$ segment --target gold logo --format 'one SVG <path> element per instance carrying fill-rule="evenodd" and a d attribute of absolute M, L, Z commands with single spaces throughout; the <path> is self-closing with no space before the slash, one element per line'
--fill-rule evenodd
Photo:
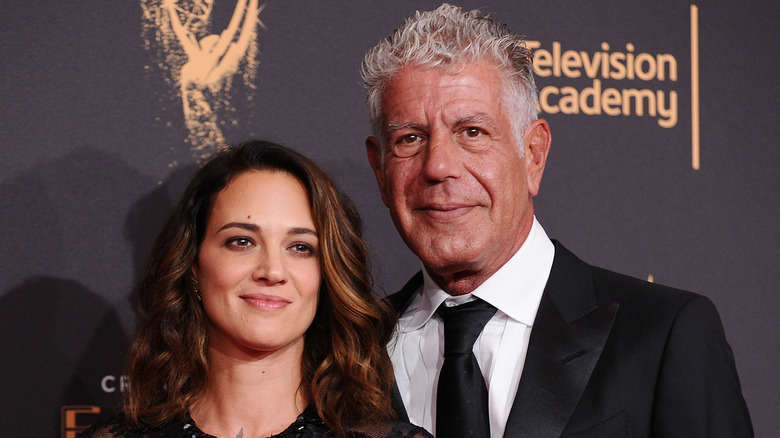
<path fill-rule="evenodd" d="M 691 50 L 691 140 L 692 168 L 697 171 L 700 167 L 700 121 L 699 66 L 699 31 L 698 8 L 696 5 L 690 5 L 690 28 Z"/>
<path fill-rule="evenodd" d="M 677 60 L 670 54 L 635 53 L 635 45 L 629 43 L 625 45 L 625 51 L 612 51 L 610 45 L 604 41 L 601 45 L 601 50 L 591 53 L 570 49 L 563 51 L 561 42 L 554 41 L 550 50 L 542 48 L 540 41 L 529 41 L 528 45 L 534 52 L 534 71 L 540 77 L 558 77 L 575 78 L 586 77 L 592 80 L 592 86 L 586 87 L 580 90 L 572 86 L 556 87 L 551 85 L 543 88 L 540 92 L 538 106 L 541 111 L 550 114 L 554 113 L 619 116 L 640 116 L 648 115 L 657 119 L 657 125 L 666 128 L 673 128 L 677 123 L 677 92 L 672 90 L 668 94 L 662 90 L 629 88 L 619 89 L 602 86 L 602 80 L 620 81 L 637 79 L 641 81 L 677 81 Z"/>
<path fill-rule="evenodd" d="M 77 416 L 80 414 L 100 414 L 101 410 L 100 406 L 82 405 L 72 405 L 70 406 L 62 406 L 61 409 L 62 438 L 74 438 L 82 431 L 89 427 L 89 425 L 79 423 Z"/>
<path fill-rule="evenodd" d="M 603 41 L 598 50 L 586 51 L 579 47 L 568 47 L 557 40 L 546 46 L 539 41 L 528 41 L 528 47 L 533 51 L 535 75 L 541 77 L 585 79 L 589 81 L 585 87 L 547 85 L 540 90 L 537 108 L 540 112 L 550 114 L 579 114 L 590 115 L 651 117 L 655 119 L 658 126 L 668 129 L 676 127 L 678 122 L 678 93 L 673 88 L 678 79 L 678 61 L 672 54 L 641 52 L 631 42 L 615 46 Z M 692 4 L 690 8 L 691 76 L 691 167 L 697 171 L 700 167 L 699 104 L 698 8 Z M 609 87 L 607 83 L 617 85 L 622 81 L 629 81 L 633 84 L 640 83 L 641 87 Z"/>
<path fill-rule="evenodd" d="M 173 87 L 172 92 L 180 97 L 184 121 L 189 133 L 187 140 L 197 158 L 201 160 L 225 145 L 222 127 L 236 123 L 232 113 L 236 110 L 230 100 L 230 91 L 233 79 L 239 74 L 247 88 L 255 89 L 254 80 L 258 63 L 257 24 L 265 28 L 258 15 L 266 5 L 258 6 L 258 0 L 238 0 L 229 23 L 225 29 L 218 33 L 211 32 L 211 23 L 214 0 L 141 0 L 144 23 L 144 40 L 147 49 L 155 55 L 157 68 L 164 73 L 166 82 Z"/>

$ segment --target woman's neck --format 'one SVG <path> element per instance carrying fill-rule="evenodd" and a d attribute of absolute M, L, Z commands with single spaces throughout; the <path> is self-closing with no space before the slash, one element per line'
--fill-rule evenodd
<path fill-rule="evenodd" d="M 227 438 L 240 437 L 247 438 L 264 437 L 281 432 L 289 426 L 305 408 L 308 402 L 300 391 L 301 379 L 301 362 L 303 351 L 303 342 L 285 350 L 257 356 L 238 354 L 222 351 L 208 350 L 209 370 L 206 386 L 191 409 L 191 416 L 202 431 L 215 436 Z"/>

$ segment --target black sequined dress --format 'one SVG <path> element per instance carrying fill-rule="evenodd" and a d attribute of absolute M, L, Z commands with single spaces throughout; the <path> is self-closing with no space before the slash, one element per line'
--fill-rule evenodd
<path fill-rule="evenodd" d="M 188 416 L 186 421 L 173 420 L 160 427 L 139 429 L 128 427 L 122 416 L 118 415 L 109 420 L 94 425 L 80 434 L 77 438 L 218 438 L 201 431 L 192 419 Z M 403 422 L 389 421 L 347 432 L 349 438 L 433 438 L 433 436 L 422 428 Z M 289 427 L 282 432 L 268 438 L 334 438 L 335 436 L 320 418 L 313 406 L 309 406 Z"/>

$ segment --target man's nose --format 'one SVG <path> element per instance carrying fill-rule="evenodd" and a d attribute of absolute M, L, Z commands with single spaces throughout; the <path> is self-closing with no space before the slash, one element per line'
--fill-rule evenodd
<path fill-rule="evenodd" d="M 429 142 L 426 148 L 422 172 L 425 179 L 431 181 L 442 181 L 452 178 L 458 178 L 462 175 L 461 149 L 450 132 L 437 132 L 431 134 Z"/>

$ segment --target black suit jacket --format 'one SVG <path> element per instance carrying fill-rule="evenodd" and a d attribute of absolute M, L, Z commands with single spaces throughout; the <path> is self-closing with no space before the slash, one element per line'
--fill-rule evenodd
<path fill-rule="evenodd" d="M 740 386 L 731 350 L 727 342 L 717 311 L 710 300 L 697 294 L 654 284 L 588 265 L 554 240 L 555 250 L 554 262 L 533 327 L 523 372 L 506 427 L 505 437 L 744 437 L 753 436 L 752 426 Z M 422 274 L 417 274 L 401 291 L 389 297 L 401 314 L 422 283 Z M 406 418 L 406 412 L 396 391 L 393 402 L 400 416 Z"/>

